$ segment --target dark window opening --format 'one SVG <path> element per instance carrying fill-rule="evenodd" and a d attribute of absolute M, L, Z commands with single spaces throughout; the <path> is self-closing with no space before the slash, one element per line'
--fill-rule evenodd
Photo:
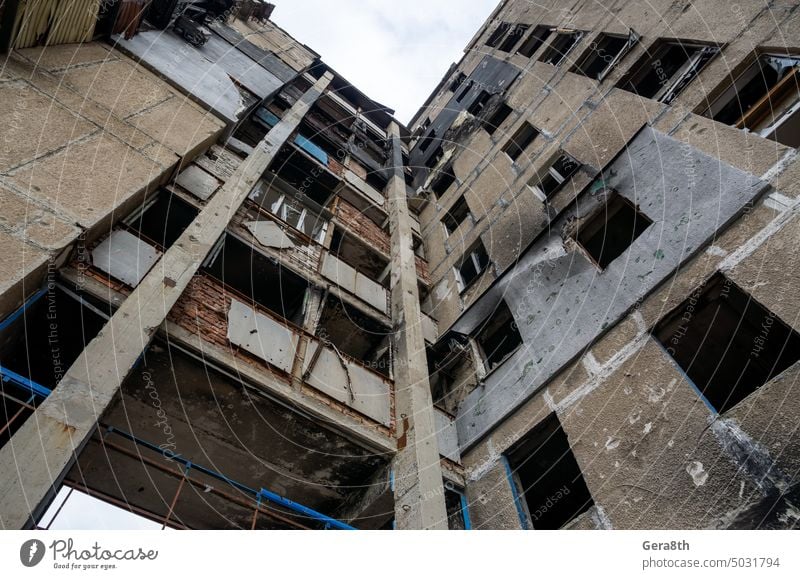
<path fill-rule="evenodd" d="M 381 172 L 375 171 L 369 171 L 366 176 L 366 183 L 374 189 L 380 193 L 383 193 L 388 183 L 387 179 L 383 175 Z"/>
<path fill-rule="evenodd" d="M 336 298 L 329 296 L 326 301 L 318 326 L 317 335 L 333 345 L 341 352 L 363 363 L 366 367 L 370 368 L 387 377 L 391 375 L 391 357 L 390 353 L 391 329 Z"/>
<path fill-rule="evenodd" d="M 462 102 L 466 95 L 471 91 L 474 84 L 474 81 L 470 80 L 466 85 L 459 95 L 456 98 L 456 102 Z"/>
<path fill-rule="evenodd" d="M 0 334 L 0 365 L 45 387 L 53 389 L 89 343 L 101 330 L 112 312 L 108 306 L 97 305 L 59 285 L 55 286 L 26 308 L 25 312 Z"/>
<path fill-rule="evenodd" d="M 436 132 L 433 128 L 429 133 L 420 140 L 419 145 L 419 149 L 422 153 L 426 152 L 429 147 L 436 137 Z"/>
<path fill-rule="evenodd" d="M 355 236 L 344 233 L 342 229 L 337 227 L 333 231 L 330 253 L 371 280 L 383 285 L 388 284 L 388 269 L 389 261 Z"/>
<path fill-rule="evenodd" d="M 277 175 L 284 181 L 296 189 L 302 194 L 307 196 L 320 206 L 324 206 L 335 193 L 339 185 L 339 178 L 321 167 L 317 162 L 294 150 L 290 145 L 281 149 L 272 163 L 269 170 Z M 266 180 L 271 179 L 267 173 Z"/>
<path fill-rule="evenodd" d="M 717 46 L 688 43 L 679 40 L 669 41 L 660 40 L 656 42 L 647 55 L 636 64 L 620 81 L 617 87 L 642 96 L 668 104 L 697 76 L 702 69 L 720 50 Z"/>
<path fill-rule="evenodd" d="M 483 123 L 483 127 L 490 135 L 494 133 L 499 126 L 508 118 L 513 111 L 514 110 L 502 101 Z"/>
<path fill-rule="evenodd" d="M 701 287 L 675 311 L 668 315 L 655 329 L 654 335 L 717 412 L 722 413 L 731 408 L 800 359 L 800 336 L 779 318 L 754 300 L 724 276 L 717 274 L 705 287 Z"/>
<path fill-rule="evenodd" d="M 566 32 L 557 34 L 540 58 L 539 61 L 556 66 L 560 65 L 575 46 L 577 45 L 583 34 L 582 32 Z"/>
<path fill-rule="evenodd" d="M 469 207 L 463 195 L 451 206 L 451 207 L 442 218 L 442 222 L 444 225 L 448 235 L 452 235 L 458 228 L 470 215 Z"/>
<path fill-rule="evenodd" d="M 551 26 L 536 26 L 529 35 L 527 39 L 522 43 L 517 52 L 523 56 L 530 58 L 551 34 Z"/>
<path fill-rule="evenodd" d="M 570 447 L 569 440 L 554 412 L 546 418 L 509 451 L 507 458 L 521 493 L 524 497 L 533 528 L 541 530 L 556 530 L 562 528 L 594 505 L 593 499 L 584 479 L 579 465 Z"/>
<path fill-rule="evenodd" d="M 484 45 L 495 48 L 505 36 L 511 28 L 511 23 L 505 22 L 501 22 L 498 26 L 489 37 Z"/>
<path fill-rule="evenodd" d="M 462 493 L 448 487 L 449 483 L 445 483 L 445 501 L 449 530 L 466 530 L 466 519 L 464 511 L 465 506 Z"/>
<path fill-rule="evenodd" d="M 177 196 L 163 190 L 158 194 L 153 202 L 148 204 L 150 200 L 146 201 L 144 210 L 135 212 L 131 218 L 125 222 L 133 232 L 139 233 L 142 239 L 156 245 L 161 249 L 166 249 L 172 246 L 193 221 L 199 212 L 197 208 L 184 201 Z"/>
<path fill-rule="evenodd" d="M 434 180 L 431 186 L 431 190 L 439 197 L 443 195 L 450 187 L 456 181 L 456 177 L 451 166 L 444 168 Z"/>
<path fill-rule="evenodd" d="M 575 239 L 584 249 L 600 268 L 604 269 L 627 250 L 630 245 L 652 224 L 651 220 L 637 209 L 632 203 L 620 195 L 612 192 L 610 200 L 593 216 L 588 219 L 585 224 L 580 224 Z"/>
<path fill-rule="evenodd" d="M 480 347 L 485 361 L 487 370 L 491 370 L 499 365 L 514 353 L 522 344 L 522 338 L 512 314 L 505 302 L 501 301 L 496 308 L 475 335 L 475 340 Z"/>
<path fill-rule="evenodd" d="M 730 87 L 713 102 L 705 114 L 716 121 L 740 128 L 752 131 L 766 138 L 770 138 L 791 147 L 800 147 L 800 131 L 798 125 L 800 121 L 800 94 L 797 89 L 800 82 L 800 58 L 765 54 L 760 56 L 756 62 L 739 75 Z"/>
<path fill-rule="evenodd" d="M 259 304 L 279 316 L 297 325 L 302 324 L 304 298 L 308 284 L 306 280 L 280 265 L 233 236 L 225 234 L 221 247 L 212 254 L 210 263 L 205 267 L 205 271 L 229 287 L 237 291 L 248 299 Z"/>
<path fill-rule="evenodd" d="M 440 160 L 444 155 L 443 147 L 440 144 L 435 151 L 428 159 L 425 164 L 429 169 L 435 167 Z"/>
<path fill-rule="evenodd" d="M 638 36 L 632 30 L 630 36 L 620 36 L 601 33 L 571 71 L 596 80 L 602 80 L 638 40 Z"/>
<path fill-rule="evenodd" d="M 470 248 L 470 250 L 465 253 L 464 258 L 457 269 L 460 288 L 461 292 L 465 291 L 486 269 L 489 263 L 488 254 L 481 241 L 477 241 L 475 245 Z"/>
<path fill-rule="evenodd" d="M 510 31 L 499 45 L 498 50 L 506 52 L 512 52 L 518 43 L 525 34 L 529 28 L 529 25 L 525 24 L 517 24 L 511 28 Z"/>
<path fill-rule="evenodd" d="M 535 139 L 539 135 L 539 131 L 528 122 L 524 122 L 521 126 L 503 148 L 503 151 L 515 162 L 522 153 Z"/>
<path fill-rule="evenodd" d="M 466 76 L 463 72 L 459 72 L 450 84 L 449 88 L 451 92 L 455 92 L 462 84 L 466 80 Z"/>
<path fill-rule="evenodd" d="M 566 154 L 562 154 L 551 166 L 547 168 L 543 177 L 535 176 L 528 184 L 533 189 L 545 200 L 551 199 L 579 169 L 580 165 L 575 159 Z"/>
<path fill-rule="evenodd" d="M 473 101 L 467 109 L 468 112 L 474 116 L 479 116 L 483 111 L 487 103 L 492 96 L 487 90 L 482 90 L 478 95 Z"/>

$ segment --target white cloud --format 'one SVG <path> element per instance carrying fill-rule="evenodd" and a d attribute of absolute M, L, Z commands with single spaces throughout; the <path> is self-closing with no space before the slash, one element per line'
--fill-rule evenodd
<path fill-rule="evenodd" d="M 407 123 L 425 100 L 451 64 L 459 60 L 466 45 L 497 4 L 497 0 L 341 0 L 288 0 L 277 2 L 272 19 L 298 40 L 320 54 L 323 60 L 371 98 L 396 110 L 396 118 Z"/>

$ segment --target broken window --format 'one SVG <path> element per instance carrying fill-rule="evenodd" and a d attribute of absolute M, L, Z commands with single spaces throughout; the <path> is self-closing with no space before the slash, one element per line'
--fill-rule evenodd
<path fill-rule="evenodd" d="M 506 455 L 512 474 L 512 482 L 523 497 L 532 528 L 542 530 L 559 530 L 593 506 L 593 499 L 584 479 L 579 465 L 571 449 L 568 437 L 564 431 L 556 414 L 552 413 L 514 445 Z"/>
<path fill-rule="evenodd" d="M 429 147 L 436 137 L 436 133 L 435 129 L 431 129 L 431 131 L 419 141 L 419 150 L 424 153 Z"/>
<path fill-rule="evenodd" d="M 662 40 L 656 42 L 642 59 L 620 80 L 617 87 L 642 96 L 668 104 L 697 76 L 702 69 L 719 51 L 719 46 L 700 44 L 679 40 Z"/>
<path fill-rule="evenodd" d="M 253 247 L 230 234 L 225 234 L 206 260 L 205 271 L 231 289 L 246 297 L 250 303 L 255 302 L 283 318 L 298 325 L 302 322 L 304 301 L 308 282 L 304 279 L 258 251 Z"/>
<path fill-rule="evenodd" d="M 539 135 L 539 131 L 528 122 L 523 122 L 520 127 L 506 144 L 502 150 L 515 162 L 522 153 L 534 140 Z"/>
<path fill-rule="evenodd" d="M 489 263 L 488 255 L 481 241 L 479 239 L 465 254 L 461 262 L 456 268 L 457 279 L 460 291 L 463 292 L 485 271 Z"/>
<path fill-rule="evenodd" d="M 458 73 L 452 81 L 449 87 L 450 91 L 455 92 L 463 83 L 466 79 L 466 75 L 462 72 L 458 72 Z M 423 129 L 427 126 L 423 122 Z M 430 119 L 426 122 L 430 123 Z"/>
<path fill-rule="evenodd" d="M 153 198 L 146 200 L 142 207 L 138 209 L 127 218 L 124 223 L 130 231 L 138 233 L 139 237 L 163 251 L 173 245 L 198 214 L 198 209 L 183 200 L 178 196 L 169 192 L 163 191 Z"/>
<path fill-rule="evenodd" d="M 627 199 L 615 192 L 609 192 L 609 200 L 592 216 L 583 223 L 579 223 L 575 240 L 601 269 L 604 269 L 627 250 L 627 248 L 653 223 L 648 217 L 642 213 Z"/>
<path fill-rule="evenodd" d="M 640 38 L 632 29 L 628 36 L 602 33 L 595 39 L 571 72 L 579 74 L 601 81 L 635 44 Z"/>
<path fill-rule="evenodd" d="M 797 89 L 800 82 L 800 58 L 768 54 L 761 54 L 755 62 L 736 78 L 729 88 L 715 100 L 704 114 L 716 121 L 751 131 L 791 147 L 800 147 L 800 94 Z"/>
<path fill-rule="evenodd" d="M 525 34 L 529 28 L 529 25 L 525 24 L 517 24 L 510 28 L 509 32 L 498 46 L 498 50 L 506 52 L 512 52 L 520 40 Z"/>
<path fill-rule="evenodd" d="M 498 26 L 489 37 L 485 43 L 485 45 L 490 47 L 495 48 L 506 35 L 512 26 L 511 23 L 505 22 L 501 22 Z"/>
<path fill-rule="evenodd" d="M 329 222 L 321 216 L 325 210 L 307 197 L 296 195 L 287 187 L 281 187 L 282 183 L 276 178 L 272 182 L 262 179 L 255 186 L 249 197 L 255 204 L 271 213 L 295 229 L 310 237 L 319 243 L 323 243 Z"/>
<path fill-rule="evenodd" d="M 437 195 L 437 197 L 441 197 L 450 187 L 456 180 L 456 177 L 451 166 L 447 166 L 439 172 L 439 175 L 434 180 L 431 185 L 431 191 Z"/>
<path fill-rule="evenodd" d="M 536 26 L 531 32 L 524 42 L 520 46 L 517 52 L 523 56 L 530 58 L 551 34 L 551 26 Z"/>
<path fill-rule="evenodd" d="M 800 359 L 800 335 L 725 277 L 719 274 L 699 288 L 680 306 L 661 321 L 654 330 L 654 335 L 685 373 L 710 405 L 719 413 L 723 413 Z"/>
<path fill-rule="evenodd" d="M 494 133 L 499 126 L 506 120 L 513 111 L 514 110 L 504 102 L 500 102 L 493 112 L 485 119 L 482 126 L 490 135 Z"/>
<path fill-rule="evenodd" d="M 490 371 L 511 356 L 522 344 L 522 338 L 512 314 L 505 301 L 501 301 L 496 308 L 475 334 L 475 341 L 479 346 L 485 362 L 486 369 Z"/>
<path fill-rule="evenodd" d="M 390 351 L 391 329 L 340 300 L 329 295 L 325 303 L 316 334 L 334 346 L 339 351 L 359 361 L 366 366 L 387 377 L 391 377 L 391 356 Z"/>
<path fill-rule="evenodd" d="M 389 261 L 357 237 L 345 233 L 343 229 L 336 227 L 331 240 L 330 253 L 371 280 L 384 286 L 388 284 Z"/>
<path fill-rule="evenodd" d="M 469 207 L 463 195 L 452 206 L 441 219 L 444 226 L 447 236 L 452 235 L 458 228 L 470 215 Z"/>
<path fill-rule="evenodd" d="M 340 184 L 340 178 L 329 171 L 321 169 L 318 163 L 290 146 L 286 146 L 281 149 L 270 165 L 270 171 L 265 177 L 269 182 L 272 178 L 271 173 L 277 174 L 283 181 L 294 188 L 301 194 L 307 196 L 320 206 L 324 206 L 337 190 Z"/>
<path fill-rule="evenodd" d="M 547 167 L 543 176 L 535 175 L 528 185 L 541 200 L 545 201 L 549 199 L 558 192 L 561 188 L 577 171 L 581 165 L 572 157 L 562 152 L 553 164 Z"/>
<path fill-rule="evenodd" d="M 561 64 L 569 53 L 578 43 L 583 35 L 583 32 L 573 31 L 567 32 L 558 32 L 542 55 L 539 61 L 557 66 Z"/>
<path fill-rule="evenodd" d="M 467 507 L 467 502 L 463 491 L 458 490 L 449 482 L 444 482 L 445 502 L 449 530 L 466 530 L 470 528 Z"/>
<path fill-rule="evenodd" d="M 430 170 L 437 165 L 444 155 L 443 146 L 439 145 L 434 152 L 428 159 L 425 164 Z"/>
<path fill-rule="evenodd" d="M 489 92 L 485 90 L 481 90 L 481 91 L 466 110 L 475 117 L 479 116 L 483 111 L 487 103 L 492 96 Z"/>

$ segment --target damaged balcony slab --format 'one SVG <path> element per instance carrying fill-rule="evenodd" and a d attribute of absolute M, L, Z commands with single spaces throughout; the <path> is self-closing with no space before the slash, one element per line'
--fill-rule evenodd
<path fill-rule="evenodd" d="M 673 272 L 705 246 L 769 187 L 765 182 L 646 126 L 588 189 L 582 193 L 524 253 L 517 265 L 480 297 L 450 328 L 457 333 L 472 334 L 504 299 L 525 343 L 487 376 L 482 384 L 470 393 L 460 407 L 457 422 L 462 452 L 472 446 L 533 394 L 564 366 L 576 357 Z M 578 246 L 576 231 L 588 223 L 595 212 L 604 210 L 605 203 L 615 195 L 623 197 L 653 222 L 639 234 L 615 260 L 601 271 Z M 664 158 L 683 163 L 672 170 L 661 166 Z M 530 279 L 539 280 L 535 292 L 529 290 Z"/>

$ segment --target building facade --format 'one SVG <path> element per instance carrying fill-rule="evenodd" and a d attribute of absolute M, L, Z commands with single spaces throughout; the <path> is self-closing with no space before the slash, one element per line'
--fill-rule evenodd
<path fill-rule="evenodd" d="M 4 3 L 0 39 L 7 52 L 0 79 L 0 113 L 5 121 L 0 170 L 0 239 L 7 257 L 0 271 L 0 365 L 4 411 L 0 419 L 0 522 L 3 528 L 48 527 L 66 488 L 174 528 L 550 529 L 567 528 L 790 528 L 797 525 L 798 409 L 795 399 L 800 343 L 794 258 L 798 235 L 800 12 L 797 4 L 580 2 L 569 8 L 502 1 L 407 127 L 273 22 L 267 3 L 222 4 L 196 21 L 203 38 L 187 33 L 162 9 L 142 15 L 123 0 L 64 40 L 32 32 L 42 17 L 24 2 Z"/>

